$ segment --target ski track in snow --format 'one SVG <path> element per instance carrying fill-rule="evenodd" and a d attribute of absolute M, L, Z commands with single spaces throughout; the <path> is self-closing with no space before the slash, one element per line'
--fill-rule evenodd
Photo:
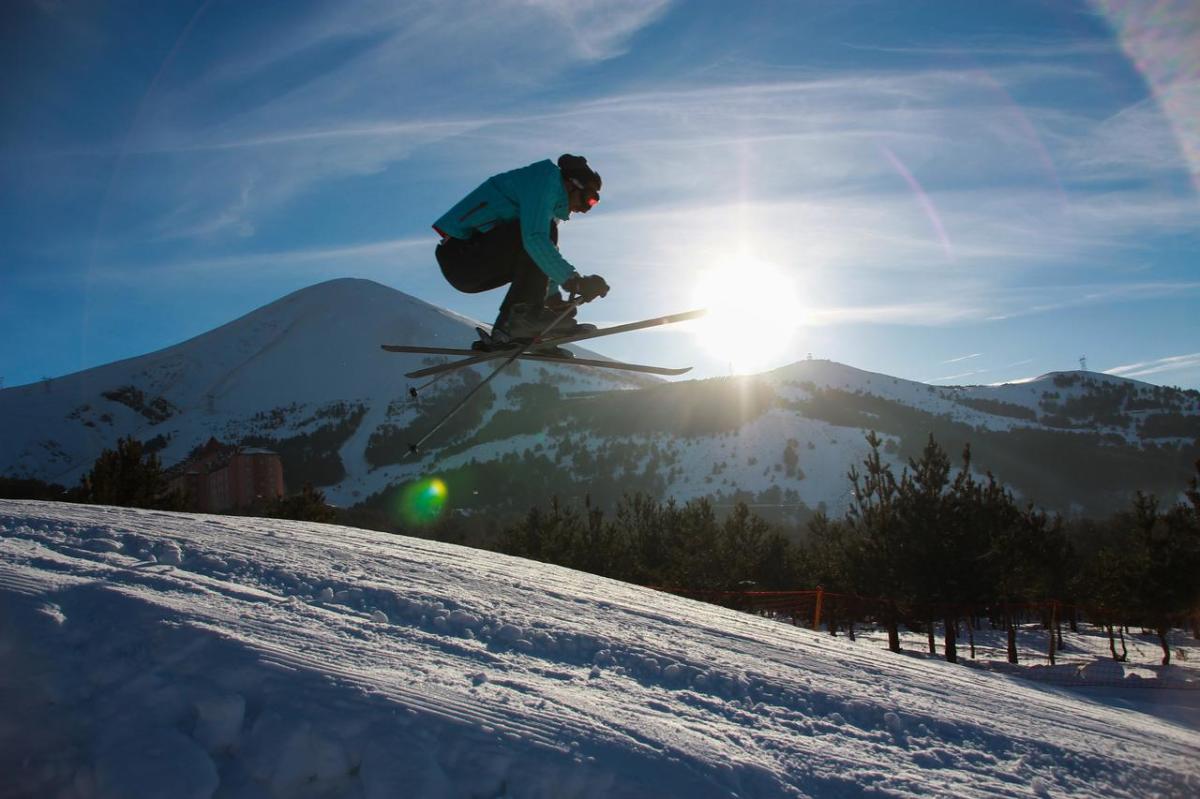
<path fill-rule="evenodd" d="M 0 501 L 0 772 L 0 796 L 125 797 L 662 796 L 713 797 L 844 796 L 1182 796 L 1200 793 L 1200 738 L 1195 729 L 1006 676 L 884 652 L 775 622 L 552 566 L 439 543 L 327 525 L 34 502 Z"/>

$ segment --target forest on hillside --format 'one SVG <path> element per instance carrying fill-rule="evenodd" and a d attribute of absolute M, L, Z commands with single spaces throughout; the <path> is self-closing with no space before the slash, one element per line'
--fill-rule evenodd
<path fill-rule="evenodd" d="M 743 503 L 721 520 L 706 499 L 679 505 L 639 495 L 625 497 L 611 516 L 586 503 L 581 509 L 553 501 L 531 509 L 523 520 L 506 528 L 496 545 L 501 551 L 715 601 L 747 601 L 754 594 L 818 587 L 844 600 L 826 610 L 851 629 L 856 622 L 872 622 L 887 628 L 890 648 L 899 652 L 899 627 L 929 630 L 931 648 L 934 624 L 942 624 L 946 659 L 957 660 L 956 631 L 986 617 L 1007 631 L 1010 661 L 1016 662 L 1016 627 L 1031 614 L 1054 614 L 1053 624 L 1085 618 L 1106 627 L 1112 640 L 1114 628 L 1137 624 L 1158 634 L 1165 666 L 1171 659 L 1166 633 L 1173 627 L 1189 627 L 1200 638 L 1200 460 L 1186 493 L 1187 501 L 1169 505 L 1139 492 L 1130 506 L 1106 519 L 1065 520 L 1021 503 L 990 474 L 982 481 L 972 476 L 970 447 L 963 449 L 961 467 L 956 472 L 944 448 L 931 436 L 921 454 L 897 475 L 880 457 L 880 438 L 871 432 L 869 457 L 848 475 L 855 498 L 845 517 L 834 519 L 820 512 L 793 535 L 760 519 Z"/>

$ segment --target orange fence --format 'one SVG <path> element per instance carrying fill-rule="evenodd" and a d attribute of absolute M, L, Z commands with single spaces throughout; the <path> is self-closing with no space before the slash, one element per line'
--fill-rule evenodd
<path fill-rule="evenodd" d="M 942 621 L 947 618 L 970 619 L 1040 618 L 1048 627 L 1055 628 L 1063 621 L 1089 619 L 1098 624 L 1128 625 L 1136 623 L 1129 614 L 1098 607 L 1085 607 L 1054 600 L 1035 602 L 1001 602 L 979 606 L 900 602 L 881 597 L 869 597 L 828 591 L 819 586 L 811 590 L 764 591 L 691 590 L 650 585 L 655 590 L 749 612 L 766 612 L 792 617 L 794 624 L 803 621 L 814 630 L 831 618 L 836 622 L 863 621 L 879 618 L 885 614 L 910 622 Z M 1193 620 L 1179 618 L 1179 626 L 1188 626 Z"/>
<path fill-rule="evenodd" d="M 949 619 L 966 621 L 966 636 L 957 641 L 958 649 L 974 660 L 976 644 L 973 634 L 982 619 L 991 619 L 992 628 L 998 630 L 1021 626 L 1033 621 L 1046 630 L 1047 643 L 1039 660 L 1045 665 L 1029 666 L 1027 646 L 1024 667 L 992 661 L 999 670 L 1018 669 L 1019 673 L 1032 679 L 1072 685 L 1173 688 L 1200 689 L 1200 681 L 1160 675 L 1159 679 L 1127 680 L 1097 679 L 1098 675 L 1088 674 L 1086 681 L 1071 668 L 1081 664 L 1064 664 L 1055 670 L 1056 652 L 1063 652 L 1062 628 L 1066 622 L 1074 631 L 1076 621 L 1088 620 L 1097 626 L 1107 628 L 1114 667 L 1126 657 L 1125 641 L 1120 632 L 1121 627 L 1133 623 L 1129 615 L 1103 608 L 1075 606 L 1058 601 L 995 603 L 983 606 L 907 603 L 828 591 L 820 587 L 809 590 L 777 591 L 740 591 L 692 590 L 657 587 L 661 591 L 735 609 L 789 620 L 795 625 L 819 629 L 824 622 L 833 634 L 840 626 L 854 638 L 854 625 L 858 623 L 882 622 L 890 617 L 909 629 L 920 624 L 932 636 L 929 625 Z M 1177 626 L 1197 628 L 1200 620 L 1185 617 Z M 985 650 L 997 651 L 995 645 L 985 645 Z M 1117 654 L 1117 639 L 1122 652 Z"/>

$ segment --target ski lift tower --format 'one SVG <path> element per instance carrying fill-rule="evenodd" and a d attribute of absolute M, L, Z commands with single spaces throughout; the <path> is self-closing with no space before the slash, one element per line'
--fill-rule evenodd
<path fill-rule="evenodd" d="M 1079 357 L 1080 367 L 1081 371 L 1087 371 L 1086 355 Z"/>

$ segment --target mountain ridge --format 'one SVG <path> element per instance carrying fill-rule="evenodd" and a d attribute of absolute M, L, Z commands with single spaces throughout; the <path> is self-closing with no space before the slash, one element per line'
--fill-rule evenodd
<path fill-rule="evenodd" d="M 419 459 L 407 459 L 407 444 L 485 372 L 469 369 L 450 376 L 412 402 L 402 372 L 439 359 L 383 352 L 380 343 L 460 344 L 474 336 L 474 321 L 369 280 L 343 278 L 303 288 L 208 332 L 154 352 L 48 381 L 0 390 L 0 474 L 74 484 L 102 450 L 128 434 L 146 442 L 169 466 L 209 438 L 279 450 L 291 488 L 310 481 L 340 506 L 383 501 L 396 487 L 431 474 L 453 474 L 488 483 L 456 492 L 462 508 L 472 512 L 561 496 L 610 500 L 622 492 L 640 490 L 665 498 L 773 498 L 779 506 L 843 509 L 849 500 L 846 472 L 866 455 L 865 431 L 879 432 L 888 464 L 900 470 L 932 434 L 952 454 L 971 444 L 976 470 L 992 469 L 1025 498 L 1066 512 L 1099 512 L 1121 504 L 1123 494 L 1139 488 L 1170 496 L 1178 492 L 1200 448 L 1200 394 L 1089 372 L 1051 372 L 1030 381 L 990 386 L 934 386 L 826 360 L 800 360 L 757 375 L 672 382 L 577 366 L 513 364 L 480 393 Z"/>

